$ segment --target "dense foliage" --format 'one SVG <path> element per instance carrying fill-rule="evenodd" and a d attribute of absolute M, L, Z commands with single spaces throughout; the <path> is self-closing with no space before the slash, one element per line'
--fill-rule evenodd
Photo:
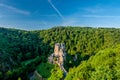
<path fill-rule="evenodd" d="M 110 28 L 100 28 L 80 27 L 56 27 L 47 30 L 43 30 L 29 31 L 13 29 L 0 28 L 0 79 L 14 79 L 14 80 L 19 78 L 24 79 L 28 79 L 28 74 L 36 69 L 37 65 L 44 62 L 45 64 L 47 61 L 47 57 L 52 53 L 53 53 L 54 44 L 56 43 L 60 43 L 64 42 L 66 46 L 66 50 L 67 54 L 66 60 L 64 65 L 67 71 L 71 71 L 70 72 L 66 78 L 66 80 L 71 73 L 72 75 L 72 72 L 77 71 L 78 68 L 75 67 L 79 66 L 78 67 L 80 66 L 80 70 L 83 68 L 87 71 L 84 72 L 89 71 L 94 71 L 94 73 L 90 74 L 95 76 L 93 78 L 97 77 L 97 74 L 99 74 L 98 77 L 101 76 L 99 72 L 102 74 L 106 71 L 112 72 L 108 71 L 110 70 L 108 66 L 101 65 L 99 68 L 95 67 L 97 62 L 95 62 L 94 58 L 90 57 L 101 53 L 101 56 L 104 57 L 100 51 L 101 50 L 106 49 L 104 48 L 109 48 L 113 46 L 117 44 L 120 44 L 120 29 Z M 89 77 L 91 75 L 87 73 L 81 74 L 83 73 L 79 73 L 79 75 L 85 75 L 86 77 L 87 78 L 82 77 L 82 79 L 87 79 L 88 75 Z M 106 55 L 107 57 L 107 52 L 109 55 L 109 49 L 108 50 L 108 52 L 103 51 Z M 51 76 L 54 76 L 55 70 L 54 69 Z M 76 75 L 74 77 L 78 78 L 76 72 Z M 109 74 L 105 73 L 105 77 L 106 76 Z M 85 67 L 90 67 L 90 68 L 84 68 Z M 28 66 L 32 66 L 30 67 L 28 69 Z M 118 75 L 120 74 L 116 74 L 114 75 Z M 91 66 L 92 64 L 92 69 L 91 67 L 90 64 Z M 116 72 L 118 71 L 116 70 L 115 70 Z M 106 57 L 105 60 L 106 62 Z"/>
<path fill-rule="evenodd" d="M 118 47 L 114 47 L 103 50 L 101 50 L 97 53 L 96 54 L 96 55 L 91 57 L 88 61 L 83 61 L 78 67 L 71 69 L 70 70 L 65 80 L 116 80 L 120 79 L 120 45 L 116 46 Z"/>
<path fill-rule="evenodd" d="M 23 78 L 24 79 L 28 79 L 28 76 L 26 76 L 30 73 L 28 72 L 34 71 L 35 67 L 39 64 L 41 63 L 39 62 L 44 62 L 48 59 L 46 58 L 45 58 L 48 53 L 46 52 L 50 52 L 47 49 L 48 48 L 50 47 L 42 42 L 42 38 L 39 37 L 39 33 L 37 33 L 33 31 L 25 31 L 21 30 L 11 29 L 0 28 L 0 79 L 9 79 L 7 78 L 17 79 L 19 76 Z M 30 59 L 34 59 L 34 61 L 32 60 Z M 46 51 L 45 49 L 46 48 Z"/>
<path fill-rule="evenodd" d="M 54 67 L 54 65 L 49 63 L 42 63 L 37 67 L 37 71 L 42 77 L 47 78 L 49 78 L 51 74 L 51 71 Z"/>
<path fill-rule="evenodd" d="M 95 54 L 100 50 L 105 49 L 103 48 L 107 48 L 120 43 L 120 29 L 110 28 L 98 28 L 82 27 L 56 27 L 58 28 L 53 28 L 48 30 L 40 31 L 40 34 L 43 39 L 43 42 L 46 43 L 48 43 L 53 49 L 54 44 L 58 42 L 64 42 L 66 46 L 67 56 L 66 60 L 68 60 L 65 63 L 65 67 L 67 70 L 71 67 L 77 66 L 79 65 L 81 61 L 86 60 L 88 60 L 90 56 L 94 55 Z M 77 60 L 74 60 L 74 59 L 77 54 Z"/>
<path fill-rule="evenodd" d="M 63 79 L 63 72 L 59 67 L 57 64 L 54 69 L 52 69 L 51 73 L 52 73 L 50 77 L 49 76 L 48 80 L 59 80 Z"/>

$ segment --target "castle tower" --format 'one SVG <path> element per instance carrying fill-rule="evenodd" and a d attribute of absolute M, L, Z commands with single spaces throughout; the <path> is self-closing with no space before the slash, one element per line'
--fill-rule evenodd
<path fill-rule="evenodd" d="M 57 43 L 56 42 L 54 50 L 54 54 L 55 56 L 59 56 L 60 45 L 61 44 Z"/>
<path fill-rule="evenodd" d="M 51 54 L 51 57 L 53 58 L 49 58 L 49 61 L 51 61 L 51 60 L 56 58 L 58 60 L 54 61 L 52 61 L 58 64 L 59 65 L 63 64 L 61 65 L 63 65 L 65 60 L 66 60 L 66 55 L 65 48 L 65 44 L 63 43 L 56 43 L 54 49 L 53 57 Z"/>
<path fill-rule="evenodd" d="M 59 55 L 59 63 L 62 64 L 63 64 L 64 60 L 63 56 L 64 54 L 62 48 L 60 48 Z"/>

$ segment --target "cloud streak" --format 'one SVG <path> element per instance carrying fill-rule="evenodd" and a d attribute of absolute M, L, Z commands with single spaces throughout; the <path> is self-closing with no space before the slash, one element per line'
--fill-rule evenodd
<path fill-rule="evenodd" d="M 29 15 L 30 13 L 30 12 L 22 10 L 12 6 L 0 3 L 0 7 L 2 7 L 12 11 L 17 13 L 25 15 Z"/>
<path fill-rule="evenodd" d="M 105 9 L 98 6 L 94 6 L 96 7 L 88 8 L 83 8 L 82 10 L 86 11 L 84 12 L 95 13 L 99 13 L 105 11 Z"/>
<path fill-rule="evenodd" d="M 51 1 L 52 0 L 48 0 L 49 3 L 52 7 L 62 19 L 64 19 L 63 15 L 61 13 L 55 6 Z"/>
<path fill-rule="evenodd" d="M 93 18 L 120 18 L 120 16 L 111 16 L 107 15 L 109 16 L 96 15 L 82 15 L 82 17 Z"/>

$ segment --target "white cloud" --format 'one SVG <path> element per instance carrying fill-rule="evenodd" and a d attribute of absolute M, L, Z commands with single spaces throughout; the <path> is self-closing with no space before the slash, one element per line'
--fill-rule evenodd
<path fill-rule="evenodd" d="M 61 13 L 55 6 L 51 1 L 52 0 L 48 0 L 49 3 L 52 7 L 62 19 L 64 19 L 63 15 Z"/>
<path fill-rule="evenodd" d="M 22 10 L 12 6 L 0 3 L 0 7 L 2 7 L 12 11 L 20 14 L 29 15 L 30 13 L 30 12 Z"/>
<path fill-rule="evenodd" d="M 82 9 L 82 10 L 88 13 L 100 13 L 106 11 L 106 8 L 104 7 L 100 4 L 95 4 L 97 5 L 94 5 L 90 7 L 91 6 L 83 8 Z"/>
<path fill-rule="evenodd" d="M 40 15 L 38 16 L 43 16 L 50 17 L 48 16 L 57 17 L 57 15 L 56 14 L 52 14 L 50 15 Z"/>
<path fill-rule="evenodd" d="M 104 9 L 99 7 L 94 7 L 96 8 L 88 8 L 82 9 L 85 11 L 91 13 L 99 13 L 104 11 Z"/>
<path fill-rule="evenodd" d="M 82 17 L 86 17 L 95 18 L 120 18 L 120 16 L 114 16 L 108 15 L 108 16 L 96 15 L 82 15 Z"/>
<path fill-rule="evenodd" d="M 75 27 L 76 21 L 77 20 L 70 19 L 69 21 L 69 19 L 65 21 L 60 25 L 65 26 L 73 26 L 74 25 Z"/>

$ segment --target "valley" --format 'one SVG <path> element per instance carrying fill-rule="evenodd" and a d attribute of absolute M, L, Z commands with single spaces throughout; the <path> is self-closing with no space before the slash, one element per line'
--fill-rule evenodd
<path fill-rule="evenodd" d="M 57 26 L 59 27 L 55 27 L 45 30 L 37 30 L 29 31 L 17 29 L 9 28 L 0 28 L 0 80 L 30 80 L 31 75 L 30 73 L 34 74 L 34 71 L 36 71 L 41 75 L 43 79 L 52 80 L 62 80 L 60 79 L 69 80 L 91 80 L 96 79 L 101 80 L 99 79 L 107 80 L 105 79 L 112 80 L 116 80 L 120 79 L 120 72 L 119 74 L 120 68 L 120 62 L 119 64 L 120 58 L 120 29 L 118 28 L 102 28 L 82 27 L 78 27 L 66 26 L 68 27 L 62 26 Z M 65 45 L 66 55 L 66 59 L 62 65 L 62 67 L 61 65 L 62 71 L 60 68 L 57 64 L 53 64 L 49 63 L 48 58 L 53 52 L 54 54 L 54 45 L 57 43 L 64 43 Z M 63 66 L 67 73 L 67 74 L 64 78 L 64 75 Z M 34 78 L 34 80 L 37 80 L 37 78 Z"/>

